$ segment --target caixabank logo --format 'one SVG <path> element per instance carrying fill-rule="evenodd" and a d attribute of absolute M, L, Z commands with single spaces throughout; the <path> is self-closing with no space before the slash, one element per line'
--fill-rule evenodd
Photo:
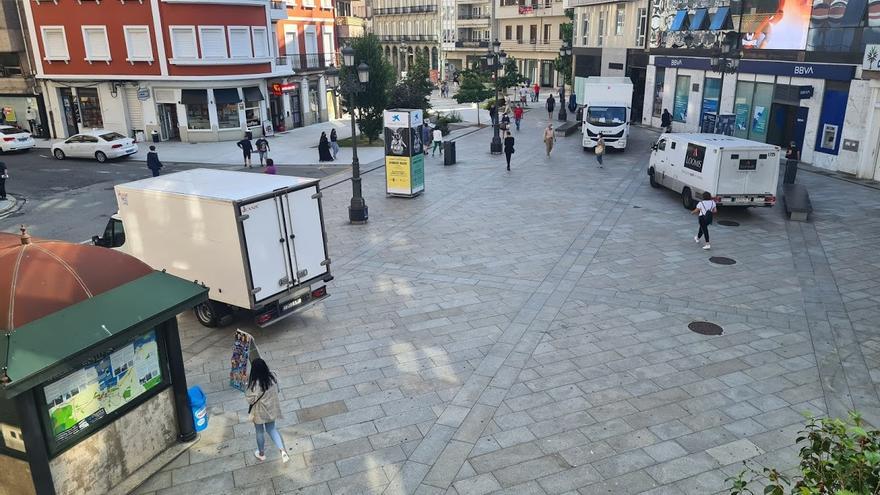
<path fill-rule="evenodd" d="M 684 165 L 687 168 L 701 173 L 704 161 L 706 147 L 691 143 L 688 143 L 687 150 L 685 158 Z"/>

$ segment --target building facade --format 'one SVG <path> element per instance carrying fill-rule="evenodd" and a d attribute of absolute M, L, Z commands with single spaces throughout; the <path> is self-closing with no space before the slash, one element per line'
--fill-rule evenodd
<path fill-rule="evenodd" d="M 641 121 L 648 59 L 646 48 L 649 4 L 647 0 L 614 1 L 600 0 L 565 0 L 565 7 L 573 9 L 573 72 L 575 77 L 604 76 L 618 77 L 623 76 L 630 77 L 634 86 L 632 114 L 635 121 Z"/>
<path fill-rule="evenodd" d="M 425 56 L 429 61 L 433 79 L 439 77 L 440 59 L 440 9 L 437 2 L 430 0 L 372 0 L 372 32 L 380 38 L 385 56 L 393 65 L 399 77 L 405 73 L 418 55 Z"/>
<path fill-rule="evenodd" d="M 529 80 L 531 84 L 537 83 L 544 87 L 559 87 L 563 82 L 563 78 L 556 70 L 554 61 L 559 55 L 563 34 L 561 26 L 572 21 L 565 15 L 562 0 L 496 0 L 497 38 L 508 57 L 516 60 L 521 75 Z"/>
<path fill-rule="evenodd" d="M 666 0 L 652 0 L 649 40 L 650 58 L 646 76 L 644 124 L 659 126 L 662 110 L 667 109 L 672 113 L 674 131 L 698 131 L 706 114 L 715 113 L 729 116 L 735 136 L 785 147 L 794 142 L 801 151 L 801 160 L 819 167 L 851 173 L 865 178 L 878 178 L 877 153 L 880 126 L 873 106 L 877 101 L 877 85 L 869 71 L 861 68 L 872 43 L 880 43 L 880 24 L 869 15 L 866 0 L 852 0 L 829 10 L 823 5 L 785 4 L 782 16 L 776 16 L 776 7 L 754 8 L 742 16 L 729 4 L 720 2 L 711 7 L 681 9 L 678 3 Z M 712 57 L 718 55 L 718 44 L 728 32 L 742 45 L 737 69 L 719 72 L 719 65 L 712 65 Z M 785 19 L 786 26 L 774 26 L 779 18 Z M 732 62 L 719 58 L 721 66 Z"/>
<path fill-rule="evenodd" d="M 340 47 L 350 44 L 351 39 L 365 35 L 367 24 L 367 8 L 365 0 L 337 0 L 335 8 L 335 19 L 336 25 L 337 43 Z"/>
<path fill-rule="evenodd" d="M 444 9 L 442 13 L 444 64 L 445 72 L 447 79 L 453 77 L 455 72 L 472 66 L 477 61 L 487 53 L 492 38 L 493 18 L 493 7 L 492 0 L 445 0 L 442 4 Z"/>
<path fill-rule="evenodd" d="M 305 0 L 274 1 L 266 0 L 164 0 L 144 2 L 59 1 L 55 2 L 22 2 L 33 51 L 36 74 L 45 99 L 51 136 L 61 138 L 92 128 L 104 128 L 138 138 L 196 142 L 238 140 L 248 132 L 259 135 L 294 125 L 294 105 L 299 102 L 301 124 L 326 117 L 326 89 L 321 81 L 310 76 L 306 87 L 307 70 L 328 65 L 322 51 L 325 23 L 334 52 L 332 3 L 313 6 L 299 4 Z M 297 7 L 326 13 L 327 22 L 311 22 L 312 27 L 296 31 L 299 51 L 292 51 L 284 24 Z M 294 100 L 282 97 L 293 88 L 301 89 Z M 272 93 L 274 86 L 282 95 Z"/>
<path fill-rule="evenodd" d="M 12 125 L 16 125 L 30 131 L 37 136 L 47 136 L 45 128 L 46 114 L 40 87 L 37 83 L 30 53 L 32 48 L 28 42 L 27 31 L 19 10 L 20 5 L 16 2 L 1 2 L 0 7 L 0 17 L 6 21 L 0 24 L 0 110 L 3 122 Z"/>

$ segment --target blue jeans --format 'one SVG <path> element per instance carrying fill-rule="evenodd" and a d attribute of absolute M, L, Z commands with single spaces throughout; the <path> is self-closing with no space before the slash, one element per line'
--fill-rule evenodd
<path fill-rule="evenodd" d="M 521 119 L 515 119 L 515 123 L 517 131 L 518 130 L 520 130 L 520 125 Z"/>
<path fill-rule="evenodd" d="M 281 436 L 275 426 L 275 421 L 263 424 L 255 424 L 256 438 L 258 449 L 261 454 L 265 454 L 264 445 L 265 447 L 264 430 L 268 432 L 273 442 L 279 450 L 285 450 Z"/>

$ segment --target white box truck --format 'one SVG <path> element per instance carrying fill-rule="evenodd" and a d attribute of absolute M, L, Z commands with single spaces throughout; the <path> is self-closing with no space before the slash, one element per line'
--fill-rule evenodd
<path fill-rule="evenodd" d="M 582 123 L 583 145 L 585 150 L 595 147 L 600 133 L 604 136 L 605 146 L 622 150 L 626 148 L 630 127 L 633 87 L 631 80 L 627 77 L 592 77 L 576 77 L 575 90 L 577 102 L 582 108 Z"/>
<path fill-rule="evenodd" d="M 216 326 L 237 308 L 250 309 L 258 326 L 265 327 L 327 296 L 326 283 L 332 280 L 323 219 L 320 187 L 317 179 L 205 169 L 195 169 L 118 185 L 115 189 L 119 212 L 108 221 L 104 235 L 93 237 L 94 244 L 117 249 L 132 255 L 155 268 L 209 287 L 209 301 L 193 309 L 197 319 L 205 326 Z"/>
<path fill-rule="evenodd" d="M 661 135 L 653 147 L 647 172 L 652 187 L 665 187 L 681 194 L 682 203 L 685 208 L 693 209 L 703 192 L 709 192 L 720 206 L 769 207 L 775 205 L 779 171 L 780 148 L 777 146 L 719 134 L 689 134 L 667 133 Z"/>

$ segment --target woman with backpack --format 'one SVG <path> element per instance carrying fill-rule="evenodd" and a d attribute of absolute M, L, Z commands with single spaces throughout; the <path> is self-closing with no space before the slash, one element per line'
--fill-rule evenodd
<path fill-rule="evenodd" d="M 280 406 L 277 381 L 275 374 L 271 372 L 263 359 L 257 358 L 252 363 L 245 396 L 249 406 L 248 410 L 249 418 L 255 425 L 257 448 L 253 455 L 260 461 L 266 460 L 264 447 L 265 443 L 264 432 L 268 433 L 276 447 L 280 450 L 282 460 L 285 464 L 290 460 L 283 443 L 283 440 L 275 425 L 276 420 L 283 418 Z"/>
<path fill-rule="evenodd" d="M 699 227 L 698 234 L 693 238 L 696 243 L 700 242 L 701 237 L 705 236 L 705 244 L 702 249 L 709 250 L 710 248 L 708 225 L 712 223 L 713 218 L 713 214 L 717 213 L 717 206 L 709 192 L 702 193 L 702 199 L 691 213 L 698 216 Z"/>

